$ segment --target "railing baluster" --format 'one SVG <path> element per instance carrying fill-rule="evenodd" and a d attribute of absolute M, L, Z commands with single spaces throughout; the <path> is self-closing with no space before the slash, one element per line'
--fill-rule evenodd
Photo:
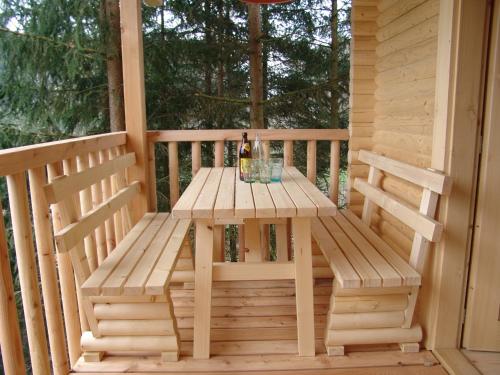
<path fill-rule="evenodd" d="M 98 263 L 99 265 L 103 262 L 107 255 L 107 249 L 105 229 L 105 225 L 103 224 L 96 229 L 95 234 L 97 250 Z M 95 207 L 103 201 L 101 181 L 91 186 L 91 191 L 93 207 Z M 99 159 L 97 153 L 91 152 L 89 156 L 90 167 L 95 167 L 99 165 Z"/>
<path fill-rule="evenodd" d="M 59 279 L 64 317 L 64 322 L 68 345 L 68 352 L 71 366 L 74 366 L 80 355 L 80 344 L 81 330 L 79 321 L 75 318 L 79 315 L 77 303 L 76 290 L 75 281 L 70 256 L 68 252 L 64 253 L 56 253 L 58 267 Z M 62 175 L 62 170 L 59 162 L 47 165 L 48 178 L 49 182 L 58 176 Z M 52 205 L 51 207 L 54 232 L 59 232 L 62 228 L 60 219 L 59 210 L 57 205 Z"/>
<path fill-rule="evenodd" d="M 331 200 L 337 205 L 339 204 L 338 200 L 339 186 L 339 179 L 340 157 L 340 141 L 332 141 L 330 147 L 330 188 L 329 195 Z"/>
<path fill-rule="evenodd" d="M 287 166 L 293 166 L 293 141 L 284 141 L 284 165 Z"/>
<path fill-rule="evenodd" d="M 191 143 L 192 153 L 192 174 L 193 176 L 197 173 L 201 166 L 201 142 L 196 141 Z"/>
<path fill-rule="evenodd" d="M 2 205 L 0 199 L 0 297 L 0 344 L 4 370 L 6 375 L 13 375 L 26 373 L 19 323 L 17 314 L 16 299 L 14 293 L 13 279 L 10 267 L 10 260 L 6 236 Z"/>
<path fill-rule="evenodd" d="M 7 176 L 7 181 L 14 239 L 23 304 L 32 368 L 34 374 L 46 374 L 50 373 L 47 343 L 45 332 L 45 328 L 38 285 L 38 275 L 35 258 L 30 218 L 27 187 L 25 172 Z"/>
<path fill-rule="evenodd" d="M 78 284 L 74 284 L 77 286 L 75 288 L 78 306 L 78 312 L 80 323 L 80 327 L 82 332 L 90 330 L 87 319 L 83 310 L 81 296 L 78 289 L 79 289 Z M 69 175 L 76 173 L 77 170 L 75 158 L 70 158 L 72 159 L 67 159 L 63 160 L 63 166 L 64 174 Z M 75 207 L 78 216 L 81 217 L 80 202 L 80 198 L 79 194 L 75 194 L 73 198 L 74 198 L 76 202 Z M 87 254 L 87 258 L 90 256 Z"/>
<path fill-rule="evenodd" d="M 156 170 L 155 147 L 155 143 L 149 141 L 148 148 L 149 178 L 149 187 L 150 211 L 158 211 L 157 201 L 156 180 Z"/>
<path fill-rule="evenodd" d="M 113 216 L 114 227 L 115 237 L 116 242 L 115 246 L 121 242 L 123 238 L 123 222 L 122 217 L 121 210 L 118 210 Z M 112 175 L 109 181 L 110 183 L 110 193 L 108 198 L 116 194 L 117 190 L 116 177 Z M 114 157 L 114 153 L 111 149 L 107 151 L 107 155 L 104 160 L 112 160 Z"/>
<path fill-rule="evenodd" d="M 107 220 L 105 222 L 106 241 L 108 256 L 116 246 L 116 244 L 114 217 L 112 216 Z M 111 181 L 109 177 L 102 179 L 101 184 L 103 195 L 103 200 L 108 200 L 111 196 Z M 101 150 L 99 153 L 99 162 L 102 164 L 108 160 L 108 156 L 106 151 Z"/>
<path fill-rule="evenodd" d="M 43 187 L 47 182 L 45 170 L 42 166 L 38 168 L 29 170 L 29 175 L 30 189 L 36 245 L 41 278 L 41 283 L 47 327 L 49 339 L 53 373 L 56 374 L 66 375 L 69 371 L 65 339 L 64 336 L 62 312 L 59 297 L 59 290 L 54 252 L 54 242 L 51 225 L 49 219 L 49 207 L 44 195 Z"/>
<path fill-rule="evenodd" d="M 265 159 L 269 159 L 270 155 L 270 141 L 266 140 L 262 142 L 263 146 L 263 150 L 264 156 Z"/>
<path fill-rule="evenodd" d="M 307 142 L 307 178 L 314 184 L 316 184 L 316 141 L 312 140 L 311 140 Z"/>
<path fill-rule="evenodd" d="M 86 252 L 88 259 L 90 270 L 93 271 L 96 269 L 98 264 L 95 235 L 96 234 L 92 233 L 84 239 L 84 244 Z M 90 187 L 81 191 L 80 192 L 80 204 L 82 216 L 92 209 L 92 199 Z M 88 169 L 89 167 L 88 155 L 80 155 L 76 157 L 77 165 L 77 171 L 81 172 Z"/>
<path fill-rule="evenodd" d="M 123 206 L 120 210 L 122 225 L 123 237 L 125 237 L 132 227 L 131 208 L 131 204 L 128 203 L 127 205 Z M 116 186 L 116 192 L 128 186 L 127 175 L 126 171 L 120 171 L 114 175 L 113 180 Z M 126 153 L 125 148 L 120 146 L 112 150 L 112 158 L 116 158 Z"/>
<path fill-rule="evenodd" d="M 214 261 L 225 261 L 225 226 L 220 226 L 216 228 L 214 234 Z M 214 167 L 224 167 L 224 141 L 216 141 L 214 149 Z"/>
<path fill-rule="evenodd" d="M 179 171 L 178 148 L 178 142 L 168 142 L 169 174 L 170 201 L 171 209 L 179 199 Z"/>

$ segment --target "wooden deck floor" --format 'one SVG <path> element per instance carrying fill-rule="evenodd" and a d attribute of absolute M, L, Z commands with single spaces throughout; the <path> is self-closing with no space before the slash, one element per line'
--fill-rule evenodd
<path fill-rule="evenodd" d="M 80 360 L 73 370 L 78 373 L 132 373 L 141 374 L 148 373 L 211 374 L 222 373 L 226 375 L 247 373 L 258 374 L 329 374 L 373 374 L 377 375 L 408 374 L 436 375 L 446 373 L 432 354 L 426 351 L 403 354 L 394 346 L 386 346 L 354 348 L 342 357 L 329 357 L 324 354 L 323 335 L 331 290 L 331 280 L 317 280 L 315 284 L 315 320 L 318 356 L 311 358 L 297 357 L 295 295 L 294 285 L 292 281 L 283 281 L 219 282 L 214 284 L 212 303 L 211 359 L 207 360 L 196 360 L 192 358 L 193 316 L 193 285 L 188 283 L 171 290 L 181 338 L 181 361 L 173 363 L 163 363 L 155 356 L 132 357 L 120 352 L 107 356 L 101 363 L 86 363 Z"/>

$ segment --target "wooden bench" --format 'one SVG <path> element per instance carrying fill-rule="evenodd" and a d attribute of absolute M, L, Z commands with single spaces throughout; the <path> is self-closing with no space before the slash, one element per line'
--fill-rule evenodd
<path fill-rule="evenodd" d="M 139 191 L 141 185 L 137 182 L 127 183 L 124 171 L 135 163 L 135 154 L 125 154 L 74 174 L 58 177 L 45 187 L 45 195 L 49 204 L 53 204 L 60 217 L 61 230 L 54 235 L 59 253 L 69 252 L 79 291 L 81 309 L 85 314 L 82 325 L 81 345 L 85 361 L 100 361 L 106 352 L 161 353 L 162 361 L 178 361 L 180 348 L 179 339 L 169 288 L 169 284 L 179 257 L 192 258 L 187 236 L 191 224 L 190 220 L 177 220 L 167 213 L 146 213 L 135 225 L 131 225 L 128 204 Z M 124 226 L 129 225 L 130 230 L 109 254 L 98 262 L 90 257 L 95 243 L 94 232 L 115 216 Z M 111 197 L 82 215 L 79 194 L 106 179 L 111 179 L 114 193 Z"/>
<path fill-rule="evenodd" d="M 325 344 L 330 355 L 344 355 L 344 345 L 399 343 L 402 351 L 418 351 L 422 335 L 422 328 L 413 321 L 415 307 L 426 257 L 430 243 L 439 241 L 443 230 L 442 224 L 434 220 L 439 194 L 449 194 L 451 187 L 450 178 L 436 171 L 419 168 L 363 150 L 359 152 L 359 160 L 370 165 L 368 181 L 356 178 L 353 187 L 366 196 L 361 219 L 349 210 L 340 210 L 336 216 L 316 219 L 312 225 L 312 234 L 328 262 L 335 276 L 325 336 Z M 405 259 L 382 239 L 371 227 L 372 215 L 377 206 L 386 211 L 415 231 L 409 259 Z M 421 202 L 418 209 L 409 205 L 381 188 L 381 182 L 385 173 L 410 182 L 423 188 Z"/>

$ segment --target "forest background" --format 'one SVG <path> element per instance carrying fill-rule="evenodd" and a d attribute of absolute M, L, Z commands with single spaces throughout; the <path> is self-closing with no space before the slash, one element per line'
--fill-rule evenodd
<path fill-rule="evenodd" d="M 347 128 L 348 120 L 350 18 L 350 0 L 299 0 L 277 5 L 250 6 L 238 0 L 166 0 L 161 7 L 143 6 L 143 28 L 147 119 L 148 129 L 299 128 Z M 3 0 L 0 4 L 0 149 L 124 129 L 124 120 L 118 0 Z M 159 209 L 169 209 L 167 159 L 167 151 L 160 146 L 157 152 Z M 318 186 L 326 191 L 329 172 L 328 144 L 319 142 L 317 156 Z M 180 146 L 181 189 L 185 187 L 191 179 L 189 145 Z M 305 170 L 305 144 L 296 141 L 294 153 L 296 167 Z M 0 190 L 7 228 L 10 228 L 4 182 L 0 181 Z M 212 165 L 213 145 L 203 143 L 204 165 Z M 226 144 L 226 163 L 234 165 L 235 145 Z M 235 255 L 234 234 L 228 233 L 228 254 L 232 260 Z M 10 251 L 12 269 L 18 286 L 14 252 Z M 343 148 L 341 167 L 346 168 L 346 152 Z M 273 147 L 272 152 L 281 155 L 280 146 Z M 10 229 L 8 242 L 12 245 Z"/>

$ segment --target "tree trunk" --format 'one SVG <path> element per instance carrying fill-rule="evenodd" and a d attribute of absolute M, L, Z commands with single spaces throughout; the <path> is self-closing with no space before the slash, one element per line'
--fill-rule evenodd
<path fill-rule="evenodd" d="M 269 100 L 269 93 L 268 70 L 268 65 L 270 52 L 269 47 L 267 43 L 263 43 L 262 50 L 262 66 L 263 94 L 263 100 Z M 264 39 L 268 38 L 270 31 L 270 26 L 269 19 L 270 15 L 269 10 L 267 5 L 262 7 L 262 36 Z M 265 129 L 269 127 L 269 120 L 268 116 L 264 110 L 263 108 L 264 125 Z"/>
<path fill-rule="evenodd" d="M 330 101 L 331 108 L 330 109 L 330 128 L 339 128 L 339 104 L 338 81 L 338 17 L 337 0 L 331 0 L 332 7 L 331 14 L 331 42 L 330 75 L 329 74 L 331 96 Z"/>
<path fill-rule="evenodd" d="M 261 129 L 264 128 L 264 122 L 262 102 L 263 98 L 263 83 L 262 50 L 260 23 L 260 6 L 258 5 L 248 4 L 248 11 L 249 35 L 250 74 L 250 98 L 251 102 L 250 115 L 250 124 L 251 128 Z"/>
<path fill-rule="evenodd" d="M 121 39 L 120 16 L 119 0 L 105 0 L 106 25 L 107 29 L 106 36 L 106 54 L 108 87 L 109 107 L 110 130 L 113 132 L 125 130 L 124 100 L 123 95 L 123 77 L 121 51 Z"/>

